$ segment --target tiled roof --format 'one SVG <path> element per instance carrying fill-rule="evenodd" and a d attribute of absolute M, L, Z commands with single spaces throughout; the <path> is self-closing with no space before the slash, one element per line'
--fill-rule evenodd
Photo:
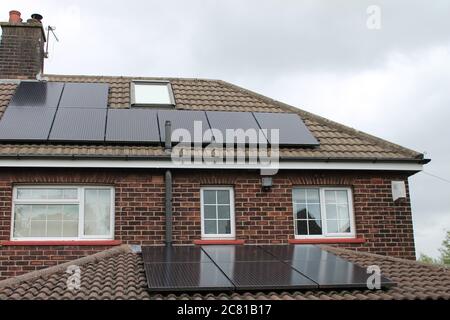
<path fill-rule="evenodd" d="M 346 290 L 324 291 L 273 292 L 221 293 L 195 293 L 176 295 L 149 294 L 146 289 L 146 282 L 141 255 L 133 253 L 129 247 L 125 245 L 74 261 L 14 278 L 0 281 L 0 299 L 134 299 L 199 299 L 246 300 L 373 300 L 428 299 L 443 299 L 450 300 L 450 269 L 442 267 L 425 264 L 419 262 L 324 246 L 323 248 L 362 266 L 377 265 L 381 268 L 382 273 L 398 284 L 388 290 Z M 67 289 L 67 280 L 70 275 L 64 271 L 70 265 L 78 265 L 81 270 L 81 286 L 79 290 L 72 291 Z"/>
<path fill-rule="evenodd" d="M 315 137 L 320 140 L 320 146 L 316 148 L 281 148 L 280 156 L 286 158 L 319 158 L 362 159 L 415 160 L 422 158 L 422 154 L 399 146 L 315 115 L 223 81 L 217 80 L 170 78 L 141 78 L 119 77 L 48 75 L 44 77 L 49 81 L 76 82 L 104 82 L 109 84 L 110 89 L 108 103 L 111 108 L 128 108 L 130 104 L 130 82 L 135 79 L 146 80 L 168 80 L 172 85 L 176 102 L 176 109 L 191 110 L 251 111 L 260 112 L 295 112 L 299 114 Z M 84 145 L 0 144 L 0 156 L 31 156 L 35 155 L 50 156 L 69 156 L 73 155 L 94 156 L 132 156 L 149 157 L 162 155 L 162 149 L 158 147 Z M 5 109 L 17 85 L 18 82 L 3 80 L 0 84 L 0 117 Z"/>

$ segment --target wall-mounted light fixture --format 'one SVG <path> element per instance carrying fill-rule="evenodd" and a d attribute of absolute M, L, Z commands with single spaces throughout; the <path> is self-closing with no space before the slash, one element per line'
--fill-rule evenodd
<path fill-rule="evenodd" d="M 262 189 L 265 191 L 269 191 L 271 188 L 273 184 L 273 181 L 271 176 L 263 176 L 261 177 L 261 181 Z"/>

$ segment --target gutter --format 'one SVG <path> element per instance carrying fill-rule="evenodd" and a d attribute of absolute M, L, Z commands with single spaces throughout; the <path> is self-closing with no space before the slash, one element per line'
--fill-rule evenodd
<path fill-rule="evenodd" d="M 88 155 L 90 154 L 82 155 L 69 154 L 65 155 L 41 154 L 7 154 L 5 155 L 0 155 L 0 159 L 8 159 L 25 160 L 29 159 L 50 160 L 123 160 L 127 161 L 138 160 L 146 161 L 159 160 L 171 160 L 170 154 L 158 155 L 153 156 L 141 155 Z M 299 162 L 303 161 L 314 162 L 346 162 L 353 163 L 351 162 L 383 163 L 404 163 L 427 164 L 432 160 L 430 159 L 398 158 L 354 158 L 344 157 L 340 158 L 322 157 L 280 157 L 280 162 Z"/>

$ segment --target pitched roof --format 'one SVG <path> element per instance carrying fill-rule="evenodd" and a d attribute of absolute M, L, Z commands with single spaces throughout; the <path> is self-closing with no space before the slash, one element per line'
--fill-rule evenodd
<path fill-rule="evenodd" d="M 417 161 L 424 158 L 422 154 L 334 122 L 308 112 L 280 102 L 223 81 L 217 80 L 174 78 L 158 78 L 98 76 L 47 75 L 43 78 L 49 81 L 72 82 L 99 82 L 108 83 L 110 87 L 108 101 L 109 108 L 130 108 L 130 84 L 132 80 L 169 80 L 172 86 L 176 102 L 176 108 L 184 110 L 241 111 L 270 112 L 295 112 L 300 115 L 311 132 L 320 142 L 320 146 L 315 148 L 280 148 L 280 154 L 281 158 L 334 159 L 357 159 L 406 160 Z M 0 156 L 76 156 L 101 157 L 105 156 L 156 157 L 165 155 L 161 147 L 149 146 L 114 145 L 35 144 L 9 144 L 0 144 Z M 0 118 L 17 86 L 17 81 L 1 80 L 0 85 Z"/>
<path fill-rule="evenodd" d="M 146 289 L 146 280 L 141 255 L 132 252 L 129 246 L 125 245 L 70 262 L 2 281 L 0 281 L 0 299 L 140 299 L 191 299 L 264 300 L 370 300 L 429 299 L 443 299 L 450 300 L 450 269 L 413 261 L 325 246 L 323 248 L 362 266 L 377 265 L 381 268 L 382 273 L 398 284 L 388 290 L 352 290 L 277 292 L 249 292 L 228 294 L 224 293 L 194 293 L 175 295 L 150 294 Z M 81 288 L 73 291 L 67 289 L 67 280 L 70 275 L 64 271 L 70 265 L 78 265 L 81 270 Z"/>

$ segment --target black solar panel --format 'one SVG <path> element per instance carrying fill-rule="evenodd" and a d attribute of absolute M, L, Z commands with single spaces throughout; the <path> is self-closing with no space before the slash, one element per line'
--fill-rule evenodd
<path fill-rule="evenodd" d="M 283 262 L 277 261 L 262 261 L 240 262 L 237 261 L 233 262 L 216 262 L 218 266 L 224 273 L 234 284 L 237 290 L 241 291 L 246 290 L 265 290 L 288 289 L 292 290 L 301 289 L 313 289 L 318 287 L 317 284 L 302 275 Z"/>
<path fill-rule="evenodd" d="M 201 249 L 200 247 L 188 246 L 166 246 L 162 247 L 142 247 L 142 253 L 149 291 L 201 291 L 205 290 L 210 291 L 217 290 L 221 291 L 234 289 L 234 285 L 229 281 L 223 273 Z"/>
<path fill-rule="evenodd" d="M 319 143 L 306 126 L 302 120 L 297 114 L 281 113 L 256 113 L 255 111 L 254 115 L 261 129 L 267 129 L 267 137 L 270 142 L 271 140 L 270 129 L 278 129 L 279 139 L 279 145 L 292 146 L 298 145 L 305 146 L 314 146 L 319 145 Z"/>
<path fill-rule="evenodd" d="M 154 247 L 142 247 L 142 254 L 144 263 L 176 263 L 209 262 L 213 261 L 202 251 L 200 247 L 196 246 L 156 246 Z"/>
<path fill-rule="evenodd" d="M 268 253 L 269 252 L 318 284 L 320 288 L 356 288 L 367 289 L 367 279 L 372 274 L 367 273 L 366 269 L 343 259 L 337 256 L 332 253 L 315 246 L 309 245 L 268 245 L 260 247 Z M 392 286 L 394 283 L 382 276 L 381 279 L 381 286 L 386 287 Z"/>
<path fill-rule="evenodd" d="M 235 130 L 240 129 L 246 131 L 249 129 L 255 129 L 251 131 L 255 133 L 258 139 L 258 130 L 260 129 L 256 121 L 251 112 L 233 112 L 211 111 L 207 111 L 206 114 L 210 125 L 212 129 L 216 129 L 220 131 L 224 140 L 221 141 L 225 141 L 227 129 Z M 249 141 L 239 141 L 235 140 L 235 143 L 240 144 L 245 144 Z M 219 137 L 215 137 L 217 142 Z M 264 137 L 262 138 L 266 141 Z"/>
<path fill-rule="evenodd" d="M 104 83 L 66 83 L 63 92 L 59 106 L 64 108 L 73 107 L 98 108 L 106 109 L 108 100 L 108 85 Z"/>
<path fill-rule="evenodd" d="M 268 253 L 263 250 L 257 246 L 250 246 L 216 245 L 209 245 L 207 246 L 203 246 L 202 248 L 208 255 L 211 259 L 217 262 L 232 262 L 237 261 L 237 262 L 260 261 L 279 261 L 279 259 Z"/>
<path fill-rule="evenodd" d="M 46 141 L 49 133 L 56 110 L 56 108 L 36 107 L 8 107 L 5 112 L 0 122 L 0 140 L 9 141 Z"/>
<path fill-rule="evenodd" d="M 204 131 L 210 128 L 204 111 L 192 111 L 170 110 L 159 110 L 158 113 L 159 126 L 160 130 L 161 142 L 165 141 L 165 121 L 171 121 L 172 132 L 177 129 L 184 129 L 188 131 L 190 135 L 190 142 L 205 143 L 209 143 L 212 141 L 210 140 L 203 141 L 203 137 Z M 197 135 L 194 134 L 194 121 L 198 121 L 200 126 L 199 134 Z M 180 142 L 177 138 L 172 142 Z"/>
<path fill-rule="evenodd" d="M 158 127 L 157 113 L 156 110 L 148 109 L 109 109 L 108 113 L 106 129 L 106 141 L 115 142 L 139 142 L 160 143 L 160 139 Z"/>
<path fill-rule="evenodd" d="M 295 245 L 238 246 L 222 245 L 196 247 L 192 246 L 164 247 L 143 247 L 142 252 L 150 292 L 151 291 L 226 290 L 242 291 L 247 290 L 306 290 L 324 288 L 352 288 L 367 289 L 367 279 L 369 275 L 365 269 L 318 247 L 307 245 Z M 381 285 L 385 287 L 395 284 L 388 279 L 381 276 Z"/>
<path fill-rule="evenodd" d="M 214 263 L 210 262 L 205 262 L 201 263 L 144 263 L 148 287 L 150 291 L 228 291 L 234 290 L 234 286 Z"/>
<path fill-rule="evenodd" d="M 56 114 L 54 122 L 50 134 L 49 140 L 54 141 L 96 141 L 100 142 L 104 141 L 106 116 L 107 109 L 75 108 L 59 108 Z"/>
<path fill-rule="evenodd" d="M 18 86 L 14 95 L 11 100 L 9 104 L 10 107 L 22 106 L 35 107 L 39 107 L 56 108 L 58 104 L 64 84 L 55 82 L 48 82 L 22 81 Z"/>

